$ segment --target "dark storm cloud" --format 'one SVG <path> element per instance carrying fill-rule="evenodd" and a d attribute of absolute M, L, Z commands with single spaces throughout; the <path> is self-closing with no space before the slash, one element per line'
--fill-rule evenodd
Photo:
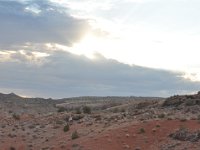
<path fill-rule="evenodd" d="M 95 62 L 82 56 L 73 55 L 69 53 L 62 52 L 58 52 L 44 59 L 49 63 L 45 63 L 42 65 L 33 65 L 27 60 L 26 62 L 22 60 L 18 62 L 12 62 L 0 63 L 0 71 L 1 69 L 0 80 L 1 84 L 0 89 L 9 89 L 9 91 L 17 92 L 24 95 L 42 96 L 49 97 L 63 97 L 87 95 L 98 95 L 102 96 L 111 95 L 131 95 L 154 96 L 168 96 L 172 94 L 196 91 L 200 88 L 200 83 L 196 83 L 186 80 L 181 77 L 184 74 L 178 73 L 174 73 L 166 71 L 152 69 L 136 66 L 131 66 L 117 62 L 117 61 L 106 59 L 100 55 Z"/>
<path fill-rule="evenodd" d="M 49 2 L 45 0 L 43 1 L 28 1 L 22 2 L 11 0 L 12 1 L 2 0 L 0 2 L 0 48 L 6 49 L 13 45 L 19 45 L 23 44 L 27 42 L 34 43 L 59 43 L 64 45 L 71 46 L 73 43 L 78 41 L 81 37 L 89 28 L 89 26 L 86 20 L 77 19 L 71 16 L 67 12 L 67 8 L 62 7 Z"/>

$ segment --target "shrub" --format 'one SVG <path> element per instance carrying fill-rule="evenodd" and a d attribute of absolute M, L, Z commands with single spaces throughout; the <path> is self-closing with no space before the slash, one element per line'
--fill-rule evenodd
<path fill-rule="evenodd" d="M 59 125 L 55 125 L 54 124 L 53 129 L 57 129 L 61 127 Z"/>
<path fill-rule="evenodd" d="M 136 105 L 136 109 L 142 109 L 147 107 L 152 104 L 148 102 L 141 102 Z"/>
<path fill-rule="evenodd" d="M 160 125 L 158 124 L 155 126 L 158 128 L 160 128 Z"/>
<path fill-rule="evenodd" d="M 119 109 L 118 108 L 114 108 L 113 111 L 113 113 L 115 113 L 119 112 Z"/>
<path fill-rule="evenodd" d="M 200 121 L 200 115 L 198 115 L 197 118 L 198 121 Z"/>
<path fill-rule="evenodd" d="M 17 150 L 13 147 L 10 147 L 10 150 Z"/>
<path fill-rule="evenodd" d="M 126 112 L 125 108 L 121 108 L 120 112 L 121 111 L 122 112 Z"/>
<path fill-rule="evenodd" d="M 187 121 L 187 119 L 185 118 L 181 118 L 180 121 L 183 122 Z"/>
<path fill-rule="evenodd" d="M 200 131 L 198 130 L 194 132 L 190 132 L 188 128 L 180 127 L 179 130 L 178 130 L 175 132 L 170 134 L 169 137 L 170 137 L 176 140 L 182 141 L 186 141 L 195 142 L 199 141 L 200 137 L 199 134 L 200 136 Z"/>
<path fill-rule="evenodd" d="M 65 122 L 62 122 L 64 121 L 58 120 L 57 119 L 56 124 L 61 125 Z"/>
<path fill-rule="evenodd" d="M 96 115 L 94 116 L 95 120 L 96 121 L 100 121 L 102 119 L 101 115 Z"/>
<path fill-rule="evenodd" d="M 69 124 L 68 124 L 64 126 L 63 131 L 65 132 L 69 131 Z"/>
<path fill-rule="evenodd" d="M 78 132 L 76 131 L 74 131 L 71 136 L 72 140 L 79 138 Z"/>
<path fill-rule="evenodd" d="M 84 106 L 83 109 L 83 113 L 87 114 L 91 114 L 91 108 L 88 106 Z"/>
<path fill-rule="evenodd" d="M 20 116 L 16 114 L 14 114 L 12 115 L 15 120 L 20 120 Z"/>
<path fill-rule="evenodd" d="M 67 110 L 63 107 L 59 107 L 57 111 L 58 112 L 63 112 Z"/>
<path fill-rule="evenodd" d="M 145 129 L 144 128 L 140 128 L 139 133 L 145 133 Z"/>
<path fill-rule="evenodd" d="M 81 119 L 85 116 L 81 114 L 77 115 L 75 115 L 71 118 L 74 118 L 72 119 L 76 121 Z"/>
<path fill-rule="evenodd" d="M 78 108 L 75 109 L 75 113 L 77 114 L 81 114 L 81 110 L 79 106 Z"/>
<path fill-rule="evenodd" d="M 32 124 L 27 127 L 30 129 L 34 129 L 36 127 L 35 124 Z"/>
<path fill-rule="evenodd" d="M 165 116 L 165 114 L 160 114 L 159 113 L 158 118 L 164 118 Z"/>

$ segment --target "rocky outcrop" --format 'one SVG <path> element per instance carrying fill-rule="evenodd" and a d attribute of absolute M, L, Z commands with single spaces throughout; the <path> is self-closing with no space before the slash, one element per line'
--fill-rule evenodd
<path fill-rule="evenodd" d="M 169 136 L 174 139 L 177 140 L 184 141 L 197 142 L 200 138 L 200 132 L 199 130 L 195 132 L 190 132 L 188 129 L 184 128 L 180 128 L 179 130 L 174 133 L 170 134 Z"/>
<path fill-rule="evenodd" d="M 177 107 L 181 105 L 188 106 L 200 105 L 200 92 L 196 93 L 198 94 L 190 95 L 181 95 L 183 96 L 176 95 L 168 98 L 164 101 L 163 106 L 163 107 L 167 107 L 169 106 L 173 107 Z"/>

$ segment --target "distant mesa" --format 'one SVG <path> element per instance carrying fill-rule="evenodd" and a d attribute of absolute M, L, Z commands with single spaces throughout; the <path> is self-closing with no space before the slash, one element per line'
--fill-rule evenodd
<path fill-rule="evenodd" d="M 12 96 L 13 96 L 20 97 L 14 93 L 10 93 L 7 95 Z"/>
<path fill-rule="evenodd" d="M 2 97 L 6 98 L 5 97 L 7 98 L 9 97 L 12 98 L 10 97 L 15 98 L 22 98 L 16 94 L 12 92 L 13 93 L 6 94 L 0 93 L 0 98 Z"/>

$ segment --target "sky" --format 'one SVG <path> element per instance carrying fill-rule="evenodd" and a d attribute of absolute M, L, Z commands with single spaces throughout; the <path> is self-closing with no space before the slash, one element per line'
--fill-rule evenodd
<path fill-rule="evenodd" d="M 56 98 L 80 96 L 158 96 L 165 97 L 176 94 L 196 93 L 200 88 L 200 63 L 199 59 L 200 39 L 200 2 L 196 0 L 106 0 L 99 1 L 95 0 L 0 0 L 0 92 L 8 93 L 13 92 L 23 96 L 40 97 L 51 97 Z"/>

